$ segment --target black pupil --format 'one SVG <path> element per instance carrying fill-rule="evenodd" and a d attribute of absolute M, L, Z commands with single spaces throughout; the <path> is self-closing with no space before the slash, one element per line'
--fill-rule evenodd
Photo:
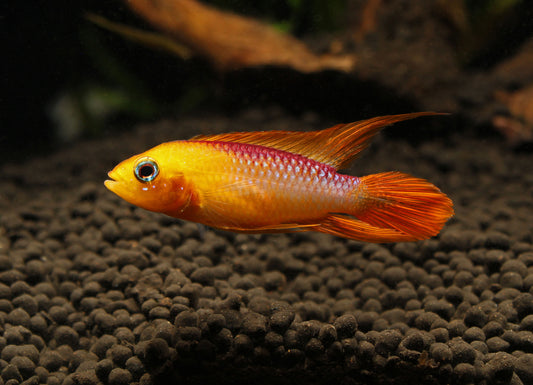
<path fill-rule="evenodd" d="M 154 174 L 154 170 L 153 166 L 149 165 L 143 165 L 140 169 L 139 171 L 139 175 L 143 178 L 147 178 Z"/>

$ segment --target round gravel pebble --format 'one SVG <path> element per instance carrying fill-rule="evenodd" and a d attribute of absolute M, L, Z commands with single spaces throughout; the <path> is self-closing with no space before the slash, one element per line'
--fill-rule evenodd
<path fill-rule="evenodd" d="M 265 336 L 267 328 L 267 319 L 263 315 L 255 313 L 249 313 L 244 316 L 242 324 L 242 331 L 247 335 L 253 338 L 261 338 Z"/>
<path fill-rule="evenodd" d="M 487 236 L 485 243 L 485 247 L 494 249 L 507 250 L 510 246 L 510 240 L 508 236 L 507 235 L 500 232 L 493 231 L 493 232 L 488 233 Z"/>
<path fill-rule="evenodd" d="M 512 377 L 513 376 L 516 358 L 511 355 L 507 353 L 502 352 L 498 352 L 493 355 L 486 365 L 486 369 L 489 373 L 489 377 L 493 382 L 502 383 L 509 383 Z"/>
<path fill-rule="evenodd" d="M 475 326 L 481 328 L 484 326 L 487 321 L 488 317 L 480 306 L 473 306 L 467 310 L 465 314 L 464 321 L 467 326 Z"/>
<path fill-rule="evenodd" d="M 373 359 L 375 351 L 375 348 L 373 344 L 367 341 L 362 341 L 358 346 L 358 353 L 360 357 L 362 360 L 369 361 Z"/>
<path fill-rule="evenodd" d="M 14 357 L 10 360 L 10 364 L 15 366 L 22 377 L 26 379 L 30 377 L 34 374 L 36 366 L 34 362 L 27 357 L 21 356 L 15 356 L 17 357 Z"/>
<path fill-rule="evenodd" d="M 225 317 L 221 314 L 212 314 L 210 315 L 209 315 L 206 321 L 208 327 L 210 332 L 215 334 L 219 332 L 226 326 L 226 322 Z"/>
<path fill-rule="evenodd" d="M 191 279 L 193 282 L 197 282 L 203 285 L 208 286 L 212 286 L 214 283 L 215 275 L 213 271 L 210 267 L 201 267 L 197 269 L 191 274 Z"/>
<path fill-rule="evenodd" d="M 485 341 L 485 335 L 483 331 L 483 330 L 476 326 L 474 326 L 469 328 L 465 331 L 463 335 L 463 339 L 467 342 L 478 341 Z"/>
<path fill-rule="evenodd" d="M 40 355 L 39 364 L 51 372 L 56 371 L 63 365 L 65 364 L 65 360 L 63 358 L 58 352 L 53 350 L 48 351 L 44 352 Z"/>
<path fill-rule="evenodd" d="M 145 370 L 144 366 L 139 358 L 135 356 L 133 356 L 128 359 L 125 364 L 125 369 L 127 369 L 131 374 L 134 381 L 138 381 L 141 377 L 144 374 Z"/>
<path fill-rule="evenodd" d="M 268 349 L 274 350 L 278 347 L 282 345 L 283 345 L 283 336 L 275 332 L 270 331 L 266 334 L 264 339 L 265 345 Z"/>
<path fill-rule="evenodd" d="M 475 349 L 471 345 L 460 339 L 456 337 L 449 342 L 449 346 L 452 352 L 453 358 L 453 362 L 458 364 L 461 363 L 465 363 L 472 364 L 476 357 Z"/>
<path fill-rule="evenodd" d="M 77 348 L 79 341 L 79 336 L 77 332 L 72 328 L 68 326 L 62 326 L 64 325 L 58 327 L 54 332 L 54 338 L 58 345 L 68 345 L 74 349 Z"/>
<path fill-rule="evenodd" d="M 375 346 L 375 351 L 379 354 L 386 356 L 391 352 L 395 351 L 402 339 L 402 336 L 400 332 L 396 330 L 385 330 L 379 334 Z"/>
<path fill-rule="evenodd" d="M 388 268 L 384 270 L 382 277 L 385 283 L 390 287 L 396 287 L 397 284 L 402 281 L 406 278 L 406 273 L 404 269 L 398 266 L 394 266 Z"/>
<path fill-rule="evenodd" d="M 148 369 L 154 369 L 159 367 L 166 363 L 170 355 L 169 347 L 166 341 L 160 338 L 154 338 L 146 343 L 141 353 L 141 359 L 144 366 Z"/>
<path fill-rule="evenodd" d="M 295 317 L 295 312 L 290 310 L 280 310 L 272 314 L 269 321 L 272 328 L 278 332 L 282 332 L 289 328 Z"/>
<path fill-rule="evenodd" d="M 5 320 L 12 325 L 19 325 L 29 329 L 30 326 L 30 317 L 28 313 L 23 309 L 19 309 L 15 308 L 7 314 L 7 316 Z"/>
<path fill-rule="evenodd" d="M 35 315 L 38 310 L 38 305 L 37 301 L 33 297 L 28 294 L 23 294 L 13 299 L 13 302 L 12 302 L 15 307 L 24 309 L 28 314 L 30 317 L 34 315 Z"/>
<path fill-rule="evenodd" d="M 486 346 L 487 345 L 489 351 L 492 352 L 506 351 L 510 348 L 510 343 L 501 338 L 497 336 L 489 338 L 486 342 Z"/>
<path fill-rule="evenodd" d="M 496 321 L 489 321 L 483 328 L 482 330 L 484 331 L 486 337 L 489 338 L 497 336 L 499 336 L 503 333 L 504 329 L 501 323 Z"/>
<path fill-rule="evenodd" d="M 533 314 L 530 314 L 523 318 L 521 322 L 520 323 L 519 329 L 521 330 L 533 332 Z"/>
<path fill-rule="evenodd" d="M 22 382 L 23 378 L 20 372 L 16 366 L 12 364 L 8 364 L 2 369 L 1 374 L 2 379 L 4 379 L 8 384 L 11 380 L 13 384 L 17 384 L 21 382 Z"/>
<path fill-rule="evenodd" d="M 163 306 L 154 306 L 148 313 L 149 320 L 150 319 L 169 319 L 170 317 L 170 310 L 167 308 Z"/>
<path fill-rule="evenodd" d="M 113 368 L 113 362 L 111 359 L 107 358 L 102 360 L 98 361 L 95 367 L 95 372 L 98 378 L 103 382 L 105 382 L 108 378 L 109 374 Z"/>
<path fill-rule="evenodd" d="M 516 359 L 515 364 L 515 370 L 518 375 L 524 384 L 529 384 L 533 383 L 533 353 L 528 353 L 522 355 Z"/>
<path fill-rule="evenodd" d="M 106 355 L 112 360 L 114 364 L 118 366 L 123 367 L 128 359 L 132 356 L 133 353 L 132 353 L 131 349 L 123 345 L 116 345 L 106 351 Z"/>
<path fill-rule="evenodd" d="M 131 384 L 133 378 L 131 374 L 128 370 L 120 368 L 113 368 L 109 374 L 108 379 L 108 383 L 111 385 L 127 385 Z"/>
<path fill-rule="evenodd" d="M 336 330 L 338 338 L 342 339 L 343 338 L 349 338 L 353 336 L 358 326 L 356 318 L 352 315 L 344 315 L 339 317 L 335 320 L 333 325 Z"/>
<path fill-rule="evenodd" d="M 233 342 L 236 352 L 243 355 L 247 355 L 251 353 L 253 349 L 253 343 L 251 339 L 247 335 L 243 334 L 239 334 L 234 337 L 234 342 Z"/>
<path fill-rule="evenodd" d="M 115 345 L 117 341 L 116 337 L 109 335 L 103 335 L 92 345 L 91 352 L 95 353 L 99 358 L 104 358 L 107 351 L 111 346 Z"/>
<path fill-rule="evenodd" d="M 527 293 L 520 293 L 513 301 L 513 305 L 516 310 L 518 314 L 519 319 L 525 318 L 527 316 L 533 313 L 533 294 Z"/>
<path fill-rule="evenodd" d="M 55 323 L 60 324 L 65 324 L 67 321 L 68 313 L 67 309 L 61 306 L 52 306 L 48 311 L 48 313 L 50 317 Z"/>
<path fill-rule="evenodd" d="M 120 327 L 115 330 L 113 336 L 118 339 L 116 340 L 120 343 L 125 344 L 134 344 L 135 340 L 135 337 L 133 333 L 129 328 L 125 327 Z"/>
<path fill-rule="evenodd" d="M 442 363 L 447 362 L 451 362 L 453 357 L 453 353 L 450 347 L 446 344 L 437 342 L 437 343 L 432 344 L 430 350 L 430 356 L 437 362 Z"/>
<path fill-rule="evenodd" d="M 187 310 L 188 311 L 183 311 L 178 314 L 175 319 L 175 325 L 178 327 L 193 326 L 197 326 L 198 324 L 198 315 L 195 313 L 191 311 Z"/>
<path fill-rule="evenodd" d="M 476 375 L 476 371 L 474 366 L 468 363 L 458 363 L 454 368 L 454 374 L 457 379 L 458 384 L 459 383 L 466 383 L 464 384 L 473 383 Z"/>
<path fill-rule="evenodd" d="M 323 325 L 320 329 L 318 336 L 319 339 L 324 346 L 328 346 L 338 339 L 338 335 L 336 327 L 332 325 L 327 324 L 329 325 Z"/>

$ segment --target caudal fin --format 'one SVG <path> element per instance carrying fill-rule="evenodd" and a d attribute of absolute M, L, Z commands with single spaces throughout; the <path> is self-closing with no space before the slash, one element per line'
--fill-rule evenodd
<path fill-rule="evenodd" d="M 438 234 L 448 219 L 454 214 L 452 201 L 434 185 L 423 179 L 418 178 L 399 172 L 386 172 L 362 177 L 360 181 L 359 198 L 362 199 L 357 211 L 353 215 L 360 220 L 379 228 L 393 229 L 416 240 L 426 239 Z"/>

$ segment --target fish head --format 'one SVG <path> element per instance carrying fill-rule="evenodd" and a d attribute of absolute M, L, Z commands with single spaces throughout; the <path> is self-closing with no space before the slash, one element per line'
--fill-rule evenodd
<path fill-rule="evenodd" d="M 146 210 L 163 213 L 173 216 L 186 208 L 191 199 L 191 190 L 188 186 L 183 175 L 175 165 L 180 164 L 172 160 L 172 153 L 164 144 L 140 154 L 131 157 L 123 161 L 108 173 L 109 179 L 104 182 L 106 187 L 120 197 L 130 203 Z"/>

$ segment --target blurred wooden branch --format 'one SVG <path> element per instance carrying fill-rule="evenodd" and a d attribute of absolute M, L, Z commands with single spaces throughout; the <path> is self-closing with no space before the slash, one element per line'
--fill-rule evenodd
<path fill-rule="evenodd" d="M 192 56 L 192 52 L 185 46 L 174 41 L 174 40 L 159 33 L 145 31 L 119 23 L 111 21 L 99 15 L 88 13 L 86 16 L 87 19 L 102 28 L 115 33 L 127 39 L 146 46 L 152 48 L 170 52 L 186 60 Z"/>
<path fill-rule="evenodd" d="M 525 142 L 533 142 L 533 84 L 520 90 L 513 92 L 498 91 L 495 95 L 496 99 L 506 106 L 510 116 L 496 115 L 492 121 L 495 128 L 503 134 L 511 145 L 518 145 Z"/>
<path fill-rule="evenodd" d="M 225 71 L 248 67 L 269 65 L 290 67 L 298 71 L 306 73 L 326 70 L 351 71 L 355 63 L 354 56 L 315 55 L 301 42 L 295 38 L 277 31 L 272 27 L 256 20 L 228 12 L 221 11 L 193 0 L 124 0 L 132 9 L 159 29 L 192 51 L 207 58 L 218 70 Z"/>
<path fill-rule="evenodd" d="M 382 5 L 382 0 L 367 0 L 365 4 L 362 9 L 360 19 L 358 24 L 354 27 L 353 37 L 356 42 L 361 42 L 368 34 L 373 32 L 376 28 L 377 24 L 377 19 L 378 13 Z"/>

